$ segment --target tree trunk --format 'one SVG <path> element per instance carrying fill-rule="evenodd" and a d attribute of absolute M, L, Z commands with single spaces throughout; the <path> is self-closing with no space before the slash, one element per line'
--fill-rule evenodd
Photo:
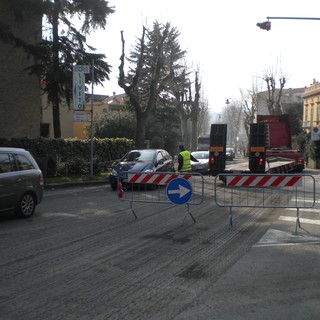
<path fill-rule="evenodd" d="M 136 134 L 135 145 L 136 143 L 136 148 L 140 149 L 145 148 L 145 136 L 146 126 L 147 114 L 144 112 L 140 112 L 142 113 L 137 114 L 137 118 L 136 116 L 137 121 Z"/>

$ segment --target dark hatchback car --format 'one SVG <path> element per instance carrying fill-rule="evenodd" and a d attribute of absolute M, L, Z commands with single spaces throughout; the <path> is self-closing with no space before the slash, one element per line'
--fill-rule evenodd
<path fill-rule="evenodd" d="M 17 148 L 12 148 L 0 147 L 0 212 L 5 211 L 14 211 L 18 217 L 28 218 L 34 213 L 36 205 L 41 202 L 43 195 L 43 177 L 42 172 L 39 168 L 37 163 L 29 152 L 23 149 Z"/>
<path fill-rule="evenodd" d="M 234 160 L 235 156 L 235 153 L 233 148 L 226 148 L 226 160 Z"/>
<path fill-rule="evenodd" d="M 117 190 L 118 174 L 120 181 L 126 183 L 127 178 L 126 174 L 121 174 L 124 172 L 143 172 L 147 173 L 158 172 L 175 172 L 174 163 L 172 157 L 166 150 L 160 149 L 138 149 L 136 150 L 132 150 L 125 154 L 121 160 L 116 165 L 113 169 L 110 175 L 110 185 L 113 190 Z"/>

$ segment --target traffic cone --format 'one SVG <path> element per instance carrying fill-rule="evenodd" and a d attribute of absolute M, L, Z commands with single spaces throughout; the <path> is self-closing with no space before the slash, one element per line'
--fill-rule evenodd
<path fill-rule="evenodd" d="M 122 183 L 120 180 L 118 183 L 118 197 L 121 198 L 123 197 L 124 192 L 122 187 Z"/>

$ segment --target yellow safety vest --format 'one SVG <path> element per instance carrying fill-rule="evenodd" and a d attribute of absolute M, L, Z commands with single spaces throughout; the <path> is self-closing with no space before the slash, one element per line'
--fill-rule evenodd
<path fill-rule="evenodd" d="M 180 172 L 192 171 L 191 163 L 190 158 L 190 152 L 186 150 L 182 151 L 180 153 L 181 157 L 182 155 L 183 160 L 183 164 L 181 170 L 180 168 Z"/>

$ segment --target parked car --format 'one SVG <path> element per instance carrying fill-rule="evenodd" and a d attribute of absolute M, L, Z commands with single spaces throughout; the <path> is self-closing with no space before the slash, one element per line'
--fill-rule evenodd
<path fill-rule="evenodd" d="M 203 174 L 208 174 L 210 169 L 209 168 L 209 151 L 195 151 L 191 153 L 193 157 L 197 159 L 200 162 L 195 162 L 191 161 L 191 165 L 192 169 L 193 172 L 197 172 Z"/>
<path fill-rule="evenodd" d="M 226 160 L 233 160 L 235 157 L 235 153 L 233 148 L 226 148 Z"/>
<path fill-rule="evenodd" d="M 0 147 L 0 212 L 5 211 L 15 211 L 17 216 L 25 218 L 32 216 L 35 210 L 36 205 L 42 201 L 43 193 L 43 177 L 42 172 L 39 168 L 35 160 L 29 152 L 23 149 L 17 148 L 12 148 Z"/>
<path fill-rule="evenodd" d="M 113 190 L 117 190 L 118 175 L 119 176 L 119 180 L 125 184 L 127 181 L 127 175 L 122 172 L 132 171 L 133 172 L 175 172 L 174 163 L 172 157 L 166 150 L 160 149 L 135 149 L 137 150 L 132 150 L 125 154 L 121 160 L 116 165 L 113 169 L 110 175 L 110 185 Z"/>

